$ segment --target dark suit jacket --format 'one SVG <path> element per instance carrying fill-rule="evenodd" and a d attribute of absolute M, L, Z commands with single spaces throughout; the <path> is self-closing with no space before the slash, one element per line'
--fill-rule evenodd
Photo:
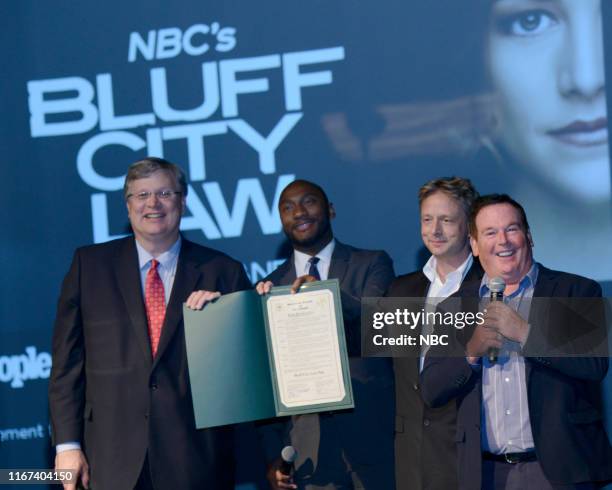
<path fill-rule="evenodd" d="M 528 405 L 532 432 L 538 459 L 546 476 L 551 482 L 565 484 L 584 482 L 604 481 L 612 479 L 612 451 L 602 423 L 602 411 L 600 384 L 608 369 L 608 357 L 535 357 L 526 357 Z M 434 407 L 443 405 L 456 397 L 458 409 L 456 438 L 460 489 L 481 489 L 481 373 L 471 368 L 463 356 L 443 357 L 428 355 L 422 375 L 424 401 Z M 601 297 L 601 288 L 594 281 L 578 276 L 551 270 L 540 266 L 533 297 Z M 532 329 L 523 351 L 528 351 L 542 329 L 558 327 L 559 317 L 550 325 L 546 325 L 546 315 L 534 319 L 533 303 L 529 321 Z M 479 281 L 468 283 L 464 283 L 461 293 L 464 298 L 477 298 Z M 585 326 L 576 322 L 571 327 L 577 331 Z"/>
<path fill-rule="evenodd" d="M 451 490 L 457 488 L 456 453 L 454 438 L 456 427 L 456 403 L 454 399 L 440 407 L 432 408 L 425 405 L 422 398 L 419 377 L 419 357 L 395 357 L 393 361 L 395 378 L 396 400 L 396 432 L 395 439 L 396 479 L 397 489 Z M 421 270 L 395 278 L 386 295 L 388 297 L 425 298 L 431 283 Z M 476 258 L 463 281 L 479 281 L 483 273 L 479 263 Z"/>
<path fill-rule="evenodd" d="M 135 240 L 130 237 L 78 249 L 63 284 L 58 304 L 53 341 L 53 363 L 49 391 L 53 444 L 79 440 L 90 464 L 92 486 L 97 490 L 131 490 L 135 485 L 147 454 L 153 479 L 157 488 L 206 489 L 233 489 L 233 431 L 231 427 L 196 431 L 188 373 L 181 305 L 192 291 L 202 289 L 227 293 L 250 287 L 242 265 L 222 253 L 195 244 L 183 239 L 175 277 L 156 358 L 152 360 Z"/>
<path fill-rule="evenodd" d="M 394 400 L 392 367 L 389 359 L 360 359 L 360 341 L 361 297 L 381 297 L 394 277 L 392 262 L 386 252 L 363 250 L 348 246 L 336 241 L 328 277 L 338 279 L 340 283 L 343 314 L 355 405 L 355 409 L 328 414 L 294 417 L 290 420 L 260 426 L 268 462 L 278 458 L 283 445 L 290 442 L 303 441 L 297 449 L 298 453 L 297 478 L 309 478 L 321 483 L 325 478 L 323 474 L 344 471 L 346 466 L 340 455 L 343 451 L 352 469 L 356 472 L 366 488 L 385 490 L 393 487 L 393 416 Z M 289 285 L 296 279 L 293 255 L 267 278 L 276 285 Z M 304 421 L 317 416 L 320 434 L 307 432 L 313 425 Z"/>

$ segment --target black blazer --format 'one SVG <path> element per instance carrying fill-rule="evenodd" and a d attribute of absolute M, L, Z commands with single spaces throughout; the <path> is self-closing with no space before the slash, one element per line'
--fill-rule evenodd
<path fill-rule="evenodd" d="M 396 480 L 398 489 L 451 490 L 457 487 L 456 454 L 454 435 L 456 428 L 456 404 L 454 399 L 440 407 L 432 408 L 425 405 L 422 398 L 419 377 L 419 357 L 395 357 L 393 361 L 395 378 L 396 398 L 395 446 L 396 456 Z M 387 292 L 387 297 L 426 298 L 430 283 L 423 271 L 419 270 L 396 278 Z M 474 258 L 474 262 L 464 278 L 464 282 L 479 281 L 483 274 L 478 260 Z"/>
<path fill-rule="evenodd" d="M 530 420 L 537 456 L 548 481 L 563 484 L 612 480 L 612 450 L 602 422 L 602 408 L 600 384 L 608 369 L 608 357 L 532 357 L 526 356 L 527 389 Z M 481 373 L 472 369 L 463 356 L 441 357 L 428 355 L 422 375 L 424 401 L 434 407 L 443 405 L 456 398 L 458 407 L 456 439 L 458 453 L 459 484 L 461 489 L 474 490 L 481 488 Z M 533 297 L 601 297 L 601 288 L 596 282 L 579 276 L 551 270 L 540 266 Z M 555 318 L 552 325 L 546 325 L 546 315 L 533 318 L 533 303 L 529 318 L 533 329 L 523 351 L 528 351 L 542 329 L 557 328 L 559 319 Z M 465 298 L 477 298 L 480 281 L 465 283 L 460 295 Z M 574 330 L 583 329 L 584 325 L 572 324 Z"/>
<path fill-rule="evenodd" d="M 259 429 L 268 461 L 278 458 L 283 445 L 297 439 L 305 441 L 304 447 L 297 447 L 299 462 L 303 467 L 298 474 L 317 479 L 325 467 L 337 464 L 329 460 L 318 456 L 332 453 L 326 445 L 339 445 L 352 468 L 359 476 L 365 488 L 386 489 L 393 487 L 393 414 L 394 400 L 392 366 L 388 359 L 360 359 L 361 297 L 381 297 L 394 277 L 392 262 L 386 252 L 357 249 L 336 241 L 328 276 L 339 279 L 345 331 L 347 341 L 352 384 L 355 403 L 355 409 L 320 416 L 320 433 L 303 433 L 302 426 L 296 419 L 276 419 L 276 423 L 260 424 Z M 266 278 L 276 285 L 289 285 L 296 279 L 293 255 Z M 336 463 L 342 467 L 329 468 L 334 472 L 346 466 L 341 459 Z M 370 473 L 368 469 L 375 469 L 375 473 Z"/>
<path fill-rule="evenodd" d="M 53 444 L 80 441 L 90 466 L 91 486 L 96 489 L 133 490 L 147 454 L 155 487 L 190 489 L 202 488 L 233 489 L 233 431 L 231 427 L 196 430 L 187 368 L 182 305 L 192 291 L 202 289 L 227 293 L 250 288 L 242 264 L 221 253 L 183 239 L 174 282 L 156 358 L 152 359 L 135 242 L 133 237 L 81 248 L 76 251 L 69 271 L 64 280 L 59 300 L 53 338 L 53 362 L 49 390 Z"/>

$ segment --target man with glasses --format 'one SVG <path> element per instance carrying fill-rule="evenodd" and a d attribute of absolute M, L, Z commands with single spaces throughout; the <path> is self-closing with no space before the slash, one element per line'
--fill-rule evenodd
<path fill-rule="evenodd" d="M 219 295 L 250 288 L 250 284 L 240 263 L 217 251 L 194 244 L 179 235 L 179 223 L 185 208 L 187 187 L 183 171 L 177 166 L 162 159 L 150 157 L 135 163 L 128 169 L 124 191 L 133 236 L 78 249 L 63 284 L 59 300 L 53 339 L 53 363 L 49 391 L 53 443 L 57 446 L 56 469 L 75 469 L 81 484 L 102 490 L 180 488 L 233 489 L 233 433 L 231 427 L 196 430 L 187 368 L 182 309 L 183 301 L 192 309 L 199 309 Z M 77 481 L 72 481 L 66 488 L 75 488 Z"/>

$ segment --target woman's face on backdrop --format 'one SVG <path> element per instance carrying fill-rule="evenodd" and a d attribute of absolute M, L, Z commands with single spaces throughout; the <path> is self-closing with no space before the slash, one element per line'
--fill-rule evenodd
<path fill-rule="evenodd" d="M 607 199 L 610 195 L 610 177 L 604 75 L 603 40 L 601 11 L 601 0 L 494 0 L 488 38 L 487 66 L 493 87 L 497 94 L 500 138 L 502 144 L 514 159 L 556 186 L 559 191 L 592 201 Z"/>

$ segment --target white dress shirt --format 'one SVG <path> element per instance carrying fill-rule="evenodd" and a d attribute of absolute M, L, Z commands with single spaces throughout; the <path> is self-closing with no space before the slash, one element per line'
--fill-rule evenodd
<path fill-rule="evenodd" d="M 333 239 L 315 256 L 319 258 L 317 266 L 321 280 L 327 280 L 328 278 L 332 255 L 335 247 L 335 239 Z M 297 277 L 308 274 L 311 265 L 309 261 L 312 257 L 312 256 L 294 249 L 294 264 Z"/>
<path fill-rule="evenodd" d="M 442 280 L 437 272 L 437 259 L 433 254 L 423 268 L 423 273 L 431 283 L 427 293 L 427 298 L 435 302 L 435 298 L 445 299 L 458 291 L 465 276 L 473 263 L 473 257 L 469 253 L 468 256 L 462 264 L 456 269 L 448 274 L 445 280 Z"/>
<path fill-rule="evenodd" d="M 436 257 L 432 255 L 423 268 L 423 272 L 426 277 L 431 282 L 427 293 L 427 301 L 425 307 L 426 312 L 435 312 L 438 303 L 458 291 L 464 278 L 471 267 L 474 259 L 470 253 L 468 256 L 462 264 L 456 269 L 446 275 L 446 279 L 442 280 L 437 271 L 437 261 Z M 421 349 L 420 366 L 420 372 L 423 368 L 426 354 L 429 346 L 423 345 Z M 422 334 L 426 335 L 433 333 L 433 326 L 423 325 Z"/>

